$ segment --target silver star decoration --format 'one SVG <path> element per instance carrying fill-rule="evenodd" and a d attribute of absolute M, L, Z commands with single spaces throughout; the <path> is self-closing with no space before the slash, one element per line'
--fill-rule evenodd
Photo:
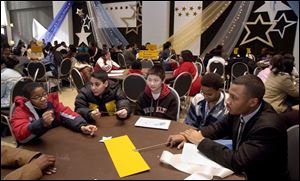
<path fill-rule="evenodd" d="M 86 33 L 84 30 L 83 26 L 82 25 L 81 32 L 80 33 L 76 33 L 76 34 L 79 38 L 78 47 L 82 44 L 80 43 L 83 43 L 87 45 L 88 47 L 88 43 L 87 38 L 91 33 Z"/>
<path fill-rule="evenodd" d="M 283 39 L 285 31 L 286 28 L 291 26 L 296 23 L 298 22 L 294 21 L 291 21 L 287 20 L 285 13 L 284 13 L 279 17 L 279 19 L 274 21 L 277 22 L 273 24 L 272 28 L 273 30 L 271 31 L 278 31 L 280 35 L 281 38 Z M 283 17 L 286 23 L 288 23 L 288 24 L 284 26 L 283 30 L 281 33 L 280 29 L 273 29 L 276 25 Z"/>
<path fill-rule="evenodd" d="M 255 40 L 258 40 L 272 47 L 274 47 L 270 37 L 269 33 L 271 30 L 272 25 L 265 33 L 266 36 L 268 41 L 265 40 L 258 36 L 252 38 L 247 40 L 248 37 L 251 33 L 248 27 L 247 28 L 248 23 L 250 25 L 256 25 L 259 20 L 262 23 L 260 24 L 271 25 L 273 24 L 270 22 L 264 22 L 262 18 L 261 14 L 260 14 L 255 21 L 256 22 L 247 22 L 245 28 L 247 32 L 246 36 L 244 38 L 241 43 L 241 45 L 248 43 Z"/>
<path fill-rule="evenodd" d="M 93 18 L 90 18 L 89 15 L 85 15 L 87 16 L 83 19 L 83 27 L 87 27 L 88 29 L 89 31 L 90 29 L 90 25 L 93 20 Z"/>
<path fill-rule="evenodd" d="M 263 12 L 267 12 L 269 16 L 271 22 L 272 21 L 274 20 L 277 13 L 279 11 L 291 10 L 292 9 L 280 1 L 266 1 L 265 0 L 264 5 L 263 5 L 253 12 L 256 13 Z"/>
<path fill-rule="evenodd" d="M 78 9 L 77 7 L 77 11 L 76 14 L 78 14 L 81 18 L 84 14 L 82 9 Z"/>

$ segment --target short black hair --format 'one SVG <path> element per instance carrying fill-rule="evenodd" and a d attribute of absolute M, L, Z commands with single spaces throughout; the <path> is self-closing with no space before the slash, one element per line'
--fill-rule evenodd
<path fill-rule="evenodd" d="M 4 63 L 7 68 L 9 68 L 14 69 L 14 68 L 19 62 L 19 60 L 14 56 L 9 56 L 8 58 L 7 56 L 5 60 L 4 58 L 5 62 Z"/>
<path fill-rule="evenodd" d="M 291 74 L 291 73 L 293 70 L 294 64 L 294 60 L 295 60 L 293 55 L 287 53 L 283 55 L 278 54 L 273 56 L 271 59 L 272 65 L 272 69 L 271 67 L 272 72 L 276 75 L 280 72 L 285 72 Z"/>
<path fill-rule="evenodd" d="M 108 80 L 108 73 L 105 71 L 101 69 L 97 71 L 94 71 L 91 75 L 91 77 L 101 80 L 103 83 Z"/>
<path fill-rule="evenodd" d="M 181 52 L 181 57 L 183 58 L 183 62 L 184 61 L 194 62 L 195 60 L 195 59 L 192 52 L 189 50 L 184 50 L 182 51 Z"/>
<path fill-rule="evenodd" d="M 142 69 L 142 66 L 140 61 L 138 60 L 134 60 L 136 61 L 133 61 L 131 65 L 131 69 Z"/>
<path fill-rule="evenodd" d="M 224 81 L 219 74 L 213 73 L 208 73 L 204 75 L 201 80 L 201 85 L 204 86 L 215 89 L 215 90 L 219 90 L 219 89 L 224 87 Z"/>
<path fill-rule="evenodd" d="M 153 67 L 148 70 L 147 77 L 150 75 L 155 75 L 160 77 L 162 81 L 165 79 L 165 72 L 162 66 L 160 65 L 154 65 Z"/>
<path fill-rule="evenodd" d="M 28 99 L 30 99 L 33 91 L 37 88 L 42 87 L 44 89 L 45 89 L 42 83 L 36 82 L 31 82 L 27 84 L 23 87 L 23 96 Z"/>
<path fill-rule="evenodd" d="M 246 57 L 247 51 L 246 47 L 242 46 L 241 45 L 238 49 L 238 53 L 240 56 L 241 57 Z"/>
<path fill-rule="evenodd" d="M 89 63 L 90 59 L 90 55 L 87 53 L 78 53 L 75 58 L 78 59 L 76 60 L 82 63 Z"/>
<path fill-rule="evenodd" d="M 244 75 L 237 78 L 232 81 L 232 84 L 240 85 L 244 85 L 246 87 L 247 95 L 248 95 L 252 98 L 258 98 L 261 102 L 265 93 L 265 88 L 264 84 L 261 79 L 256 76 L 251 74 L 246 74 L 248 75 Z"/>

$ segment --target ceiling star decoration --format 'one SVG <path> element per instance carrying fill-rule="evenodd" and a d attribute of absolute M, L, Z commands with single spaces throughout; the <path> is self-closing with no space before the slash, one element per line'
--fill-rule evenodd
<path fill-rule="evenodd" d="M 186 12 L 186 16 L 189 16 L 189 12 Z"/>
<path fill-rule="evenodd" d="M 79 38 L 78 46 L 82 45 L 80 44 L 82 43 L 86 44 L 88 47 L 88 43 L 87 38 L 91 33 L 86 33 L 82 25 L 81 32 L 80 33 L 76 33 L 76 34 Z"/>
<path fill-rule="evenodd" d="M 198 6 L 197 9 L 200 10 L 201 10 L 201 6 Z"/>
<path fill-rule="evenodd" d="M 273 28 L 272 31 L 276 31 L 279 32 L 280 37 L 283 39 L 285 32 L 286 28 L 291 26 L 297 23 L 296 21 L 291 21 L 287 20 L 285 13 L 284 13 L 279 17 L 279 19 L 274 21 L 277 22 L 273 24 Z"/>
<path fill-rule="evenodd" d="M 276 15 L 278 11 L 282 11 L 291 10 L 291 8 L 280 1 L 265 1 L 263 5 L 258 8 L 258 9 L 254 11 L 254 13 L 267 12 L 269 16 L 271 22 L 272 21 L 274 20 Z"/>
<path fill-rule="evenodd" d="M 135 5 L 129 5 L 130 7 L 133 11 L 133 13 L 131 17 L 121 17 L 121 19 L 126 25 L 126 32 L 124 33 L 129 34 L 131 32 L 135 32 L 133 33 L 138 34 L 138 30 L 142 25 L 142 21 L 140 17 L 143 15 L 140 12 L 142 7 L 140 3 L 140 1 L 138 1 L 136 5 L 136 7 L 135 9 Z M 135 28 L 131 28 L 129 31 L 129 22 L 128 24 L 127 20 L 133 20 L 135 19 L 137 20 L 137 24 Z"/>
<path fill-rule="evenodd" d="M 87 27 L 88 29 L 89 31 L 90 29 L 90 25 L 93 20 L 94 19 L 91 19 L 87 14 L 86 16 L 83 20 L 83 27 Z"/>
<path fill-rule="evenodd" d="M 193 15 L 196 16 L 197 16 L 197 12 L 193 12 Z"/>
<path fill-rule="evenodd" d="M 242 39 L 241 45 L 257 40 L 262 42 L 272 47 L 274 47 L 269 34 L 272 28 L 272 23 L 270 22 L 264 22 L 261 15 L 260 15 L 256 18 L 255 22 L 247 22 L 245 26 L 247 33 L 243 40 Z"/>
<path fill-rule="evenodd" d="M 78 14 L 81 18 L 84 14 L 83 11 L 84 10 L 80 9 L 77 8 L 76 14 Z"/>
<path fill-rule="evenodd" d="M 178 16 L 182 16 L 182 15 L 181 11 L 179 14 L 178 12 Z"/>
<path fill-rule="evenodd" d="M 186 9 L 186 7 L 184 7 L 183 6 L 182 11 L 185 11 Z"/>
<path fill-rule="evenodd" d="M 192 5 L 190 8 L 190 11 L 194 11 L 192 10 L 194 9 Z"/>

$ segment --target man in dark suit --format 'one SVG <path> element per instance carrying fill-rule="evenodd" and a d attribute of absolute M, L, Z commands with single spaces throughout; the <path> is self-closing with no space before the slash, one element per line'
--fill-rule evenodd
<path fill-rule="evenodd" d="M 267 103 L 262 100 L 265 92 L 265 88 L 263 82 L 255 76 L 249 74 L 237 78 L 233 81 L 229 91 L 229 97 L 226 102 L 229 113 L 223 120 L 203 128 L 199 131 L 192 129 L 184 131 L 177 135 L 171 135 L 168 140 L 170 146 L 178 145 L 177 148 L 181 149 L 186 141 L 196 144 L 198 149 L 209 158 L 223 166 L 232 170 L 237 173 L 245 173 L 248 179 L 287 179 L 287 135 L 284 123 L 278 116 L 272 107 Z M 219 139 L 227 136 L 231 137 L 233 141 L 233 151 L 224 146 L 213 141 L 215 139 Z"/>

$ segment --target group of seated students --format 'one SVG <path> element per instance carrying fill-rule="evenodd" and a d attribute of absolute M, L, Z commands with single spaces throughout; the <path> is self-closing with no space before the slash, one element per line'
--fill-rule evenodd
<path fill-rule="evenodd" d="M 193 98 L 184 122 L 195 128 L 181 132 L 177 135 L 171 135 L 168 139 L 168 145 L 181 149 L 186 141 L 196 144 L 198 149 L 212 160 L 238 173 L 245 173 L 248 179 L 275 178 L 287 179 L 287 136 L 285 123 L 277 113 L 284 112 L 291 110 L 289 105 L 285 106 L 277 100 L 286 99 L 287 95 L 299 98 L 299 90 L 298 81 L 295 85 L 292 74 L 294 61 L 293 57 L 286 54 L 271 57 L 272 65 L 271 72 L 267 77 L 265 84 L 257 76 L 250 74 L 239 77 L 233 80 L 228 93 L 223 90 L 224 81 L 220 75 L 213 73 L 208 73 L 200 77 L 194 64 L 191 51 L 183 50 L 179 57 L 180 63 L 178 68 L 172 73 L 176 76 L 183 72 L 190 72 L 193 77 L 192 94 Z M 23 96 L 17 96 L 14 101 L 15 107 L 10 121 L 14 135 L 19 143 L 25 144 L 36 139 L 52 128 L 63 125 L 77 132 L 93 135 L 98 128 L 94 125 L 101 117 L 114 114 L 120 119 L 126 120 L 132 113 L 130 103 L 118 82 L 114 82 L 108 78 L 108 72 L 115 66 L 113 62 L 109 63 L 111 59 L 109 52 L 98 58 L 95 67 L 100 66 L 92 72 L 90 65 L 86 73 L 86 83 L 76 97 L 74 111 L 60 103 L 57 93 L 48 93 L 42 85 L 36 82 L 27 84 L 23 90 Z M 178 103 L 168 87 L 164 82 L 165 76 L 165 69 L 159 65 L 155 65 L 147 71 L 145 91 L 138 98 L 134 114 L 161 118 L 165 119 L 176 120 Z M 233 151 L 211 140 L 229 138 L 233 140 Z M 88 57 L 78 54 L 77 58 L 82 60 L 82 64 L 87 63 Z M 131 69 L 135 67 L 141 68 L 139 62 L 133 59 Z M 50 168 L 54 167 L 53 160 Z M 87 66 L 77 65 L 82 68 Z M 284 85 L 284 89 L 279 87 Z M 272 99 L 276 96 L 280 98 Z"/>

